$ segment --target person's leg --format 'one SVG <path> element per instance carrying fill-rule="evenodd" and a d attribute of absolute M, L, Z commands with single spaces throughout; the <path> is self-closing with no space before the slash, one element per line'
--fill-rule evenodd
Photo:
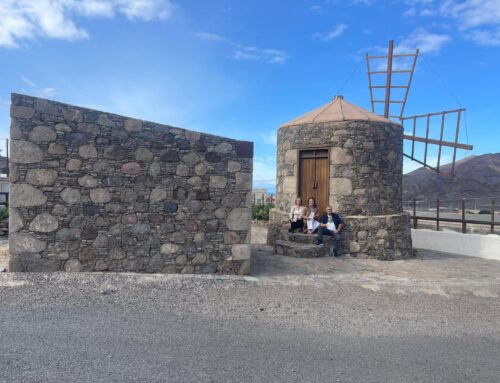
<path fill-rule="evenodd" d="M 302 233 L 304 229 L 304 220 L 302 219 L 297 221 L 298 225 L 299 232 Z"/>
<path fill-rule="evenodd" d="M 318 245 L 323 243 L 323 229 L 324 229 L 323 227 L 319 227 L 318 230 L 316 241 L 317 246 Z"/>
<path fill-rule="evenodd" d="M 336 257 L 340 256 L 340 252 L 341 244 L 343 237 L 342 233 L 335 234 L 334 232 L 333 241 L 333 248 L 332 246 L 333 251 L 333 255 Z"/>
<path fill-rule="evenodd" d="M 303 228 L 303 220 L 297 220 L 296 222 L 292 222 L 291 225 L 291 231 L 294 232 L 295 230 L 299 230 L 301 232 Z"/>
<path fill-rule="evenodd" d="M 316 241 L 316 244 L 322 244 L 323 242 L 323 235 L 331 236 L 332 234 L 332 232 L 325 227 L 319 227 L 318 229 L 318 233 Z"/>

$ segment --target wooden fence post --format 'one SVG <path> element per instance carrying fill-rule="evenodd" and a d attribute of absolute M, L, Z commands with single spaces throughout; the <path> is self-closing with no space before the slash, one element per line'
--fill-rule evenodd
<path fill-rule="evenodd" d="M 436 204 L 436 230 L 439 231 L 440 225 L 439 227 L 440 210 L 440 203 L 439 199 L 437 199 Z"/>
<path fill-rule="evenodd" d="M 465 199 L 466 198 L 462 199 L 462 233 L 466 233 L 466 227 L 465 210 Z"/>
<path fill-rule="evenodd" d="M 416 210 L 416 200 L 417 199 L 413 198 L 413 225 L 414 229 L 417 229 L 417 225 Z"/>
<path fill-rule="evenodd" d="M 491 211 L 491 233 L 494 234 L 495 220 L 495 202 L 496 201 L 492 200 Z"/>

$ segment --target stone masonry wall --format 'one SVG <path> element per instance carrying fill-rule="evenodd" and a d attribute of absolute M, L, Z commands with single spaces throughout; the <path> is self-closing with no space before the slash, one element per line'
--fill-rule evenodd
<path fill-rule="evenodd" d="M 11 152 L 10 237 L 10 271 L 125 271 L 203 273 L 231 273 L 248 274 L 250 270 L 250 240 L 253 143 L 233 140 L 17 94 L 13 94 L 11 110 Z"/>
<path fill-rule="evenodd" d="M 373 258 L 388 260 L 407 258 L 412 256 L 410 225 L 408 216 L 402 213 L 402 157 L 403 131 L 400 125 L 389 123 L 369 121 L 343 121 L 282 127 L 278 131 L 277 172 L 277 193 L 276 208 L 270 212 L 270 222 L 267 243 L 274 246 L 276 240 L 281 238 L 281 230 L 288 225 L 288 213 L 297 195 L 297 183 L 300 150 L 310 148 L 328 148 L 330 157 L 329 204 L 343 216 L 346 226 L 342 248 L 342 254 L 354 257 Z"/>
<path fill-rule="evenodd" d="M 329 204 L 337 211 L 344 215 L 373 215 L 396 214 L 402 212 L 402 127 L 396 124 L 367 121 L 344 121 L 284 127 L 278 130 L 277 173 L 277 209 L 288 213 L 297 195 L 298 157 L 300 149 L 323 147 L 330 149 L 330 167 Z"/>

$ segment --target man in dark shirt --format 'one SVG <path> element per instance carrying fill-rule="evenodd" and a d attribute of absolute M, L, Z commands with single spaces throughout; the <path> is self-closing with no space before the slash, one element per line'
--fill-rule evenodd
<path fill-rule="evenodd" d="M 322 216 L 320 223 L 320 227 L 318 229 L 318 233 L 316 243 L 319 246 L 323 246 L 323 236 L 325 235 L 333 237 L 333 246 L 330 255 L 333 256 L 339 256 L 340 247 L 342 239 L 342 235 L 341 232 L 345 226 L 341 218 L 338 214 L 332 212 L 332 207 L 328 206 L 326 209 L 326 213 Z"/>

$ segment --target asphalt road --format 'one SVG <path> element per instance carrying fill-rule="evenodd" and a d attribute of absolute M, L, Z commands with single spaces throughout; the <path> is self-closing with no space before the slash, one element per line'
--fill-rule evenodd
<path fill-rule="evenodd" d="M 438 254 L 422 255 L 415 260 L 396 262 L 344 259 L 300 260 L 271 256 L 266 246 L 256 245 L 254 251 L 255 260 L 252 278 L 227 278 L 157 275 L 107 274 L 22 274 L 0 273 L 0 382 L 399 382 L 499 382 L 500 373 L 500 262 Z"/>

